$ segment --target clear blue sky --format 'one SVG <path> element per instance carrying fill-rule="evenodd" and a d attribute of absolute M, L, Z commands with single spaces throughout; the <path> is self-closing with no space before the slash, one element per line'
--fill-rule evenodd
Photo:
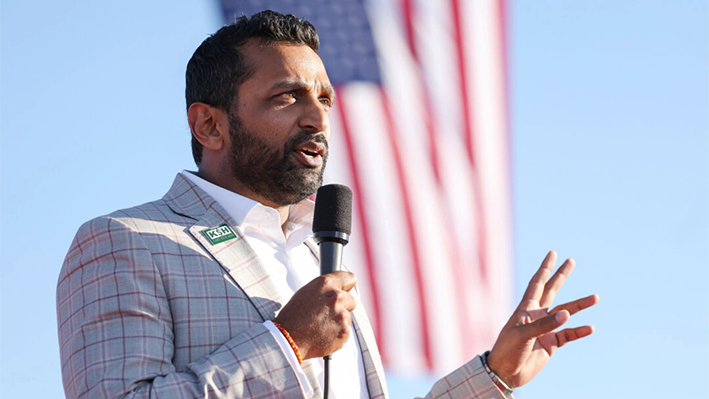
<path fill-rule="evenodd" d="M 510 7 L 511 114 L 513 145 L 517 296 L 548 249 L 576 258 L 578 267 L 560 295 L 559 301 L 596 292 L 602 303 L 571 321 L 596 325 L 596 335 L 562 349 L 535 381 L 517 391 L 517 398 L 709 397 L 709 162 L 709 8 L 706 1 L 633 0 L 513 1 Z M 192 166 L 183 97 L 185 64 L 198 44 L 221 25 L 216 1 L 18 1 L 2 0 L 0 14 L 0 397 L 62 397 L 54 305 L 56 279 L 64 256 L 78 225 L 94 216 L 161 197 L 178 171 Z M 393 399 L 423 393 L 423 384 L 392 377 L 390 387 Z"/>

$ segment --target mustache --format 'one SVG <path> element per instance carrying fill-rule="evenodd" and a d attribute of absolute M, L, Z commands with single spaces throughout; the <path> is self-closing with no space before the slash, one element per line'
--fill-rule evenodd
<path fill-rule="evenodd" d="M 291 151 L 303 144 L 311 141 L 323 144 L 325 146 L 326 152 L 329 151 L 329 146 L 328 142 L 324 133 L 316 133 L 314 134 L 310 131 L 305 130 L 301 130 L 293 136 L 287 140 L 285 147 L 286 151 L 287 152 Z"/>

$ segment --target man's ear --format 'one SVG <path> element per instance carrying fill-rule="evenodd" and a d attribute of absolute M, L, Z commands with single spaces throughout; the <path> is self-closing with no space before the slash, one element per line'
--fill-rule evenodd
<path fill-rule="evenodd" d="M 224 145 L 225 140 L 228 134 L 228 118 L 226 112 L 216 107 L 203 103 L 196 102 L 191 105 L 188 110 L 188 121 L 192 134 L 204 147 L 218 152 Z"/>

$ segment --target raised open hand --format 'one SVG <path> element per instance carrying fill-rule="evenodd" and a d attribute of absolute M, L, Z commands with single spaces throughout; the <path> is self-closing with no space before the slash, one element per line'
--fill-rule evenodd
<path fill-rule="evenodd" d="M 489 367 L 511 388 L 523 385 L 533 379 L 542 369 L 556 350 L 567 343 L 592 334 L 595 329 L 590 325 L 553 331 L 569 320 L 570 316 L 597 303 L 600 299 L 595 294 L 560 305 L 548 311 L 555 297 L 574 267 L 574 261 L 568 258 L 549 280 L 549 277 L 558 257 L 554 251 L 550 251 L 531 280 L 519 305 L 500 333 L 487 359 Z"/>

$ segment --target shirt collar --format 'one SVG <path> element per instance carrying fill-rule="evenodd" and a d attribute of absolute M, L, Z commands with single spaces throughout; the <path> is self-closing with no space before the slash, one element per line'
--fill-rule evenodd
<path fill-rule="evenodd" d="M 238 194 L 216 185 L 206 180 L 187 170 L 184 170 L 180 173 L 209 195 L 224 208 L 239 226 L 242 225 L 252 211 L 258 208 L 265 208 L 273 210 L 273 208 L 267 207 L 258 202 Z M 299 230 L 303 228 L 311 229 L 314 209 L 314 202 L 308 198 L 298 203 L 290 206 L 289 217 L 286 223 L 293 226 L 292 230 Z"/>

